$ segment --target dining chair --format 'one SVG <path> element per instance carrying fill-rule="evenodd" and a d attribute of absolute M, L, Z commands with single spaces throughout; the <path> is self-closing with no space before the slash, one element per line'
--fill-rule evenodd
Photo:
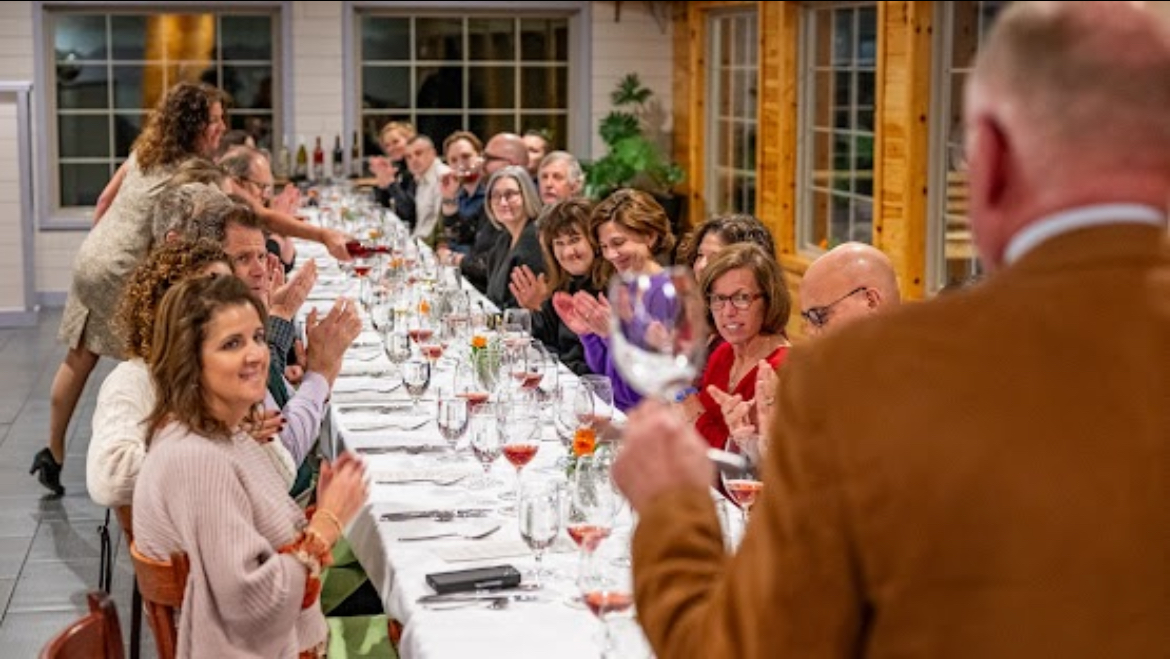
<path fill-rule="evenodd" d="M 140 589 L 135 578 L 132 588 L 132 599 L 130 613 L 131 617 L 130 624 L 130 659 L 140 659 L 140 653 L 143 603 Z M 114 512 L 123 531 L 127 548 L 133 542 L 132 505 L 124 505 L 116 508 Z"/>
<path fill-rule="evenodd" d="M 169 561 L 159 561 L 141 554 L 135 543 L 131 542 L 130 553 L 138 585 L 146 611 L 148 623 L 154 635 L 159 659 L 175 659 L 177 648 L 177 612 L 181 606 L 189 572 L 189 560 L 184 552 L 173 553 Z"/>
<path fill-rule="evenodd" d="M 122 659 L 124 656 L 121 631 L 116 607 L 109 595 L 102 591 L 95 591 L 87 594 L 90 612 L 53 637 L 40 653 L 40 659 Z"/>

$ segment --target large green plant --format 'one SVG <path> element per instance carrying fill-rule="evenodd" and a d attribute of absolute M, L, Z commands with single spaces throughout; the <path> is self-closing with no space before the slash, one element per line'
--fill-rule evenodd
<path fill-rule="evenodd" d="M 600 122 L 599 135 L 608 148 L 608 154 L 592 163 L 584 163 L 586 195 L 594 199 L 602 199 L 618 188 L 633 187 L 659 194 L 669 194 L 671 188 L 684 179 L 684 173 L 681 167 L 665 158 L 658 147 L 646 133 L 645 119 L 647 112 L 647 104 L 654 92 L 642 84 L 637 74 L 630 73 L 621 80 L 611 95 L 614 108 Z"/>

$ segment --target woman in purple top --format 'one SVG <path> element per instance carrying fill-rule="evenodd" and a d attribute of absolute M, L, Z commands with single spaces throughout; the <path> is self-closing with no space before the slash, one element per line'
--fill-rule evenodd
<path fill-rule="evenodd" d="M 596 206 L 591 216 L 590 231 L 604 259 L 600 281 L 607 282 L 615 274 L 652 274 L 662 271 L 664 265 L 668 265 L 675 239 L 665 212 L 650 194 L 636 190 L 624 189 L 616 192 Z M 610 309 L 607 300 L 582 291 L 570 296 L 566 293 L 554 294 L 553 303 L 564 324 L 580 336 L 588 366 L 596 373 L 607 375 L 613 383 L 614 405 L 624 412 L 637 404 L 642 396 L 621 377 L 611 356 L 610 343 Z"/>

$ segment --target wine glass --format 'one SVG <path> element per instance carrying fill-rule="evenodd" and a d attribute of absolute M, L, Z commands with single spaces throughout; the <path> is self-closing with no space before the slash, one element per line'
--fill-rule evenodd
<path fill-rule="evenodd" d="M 498 420 L 505 438 L 503 449 L 504 457 L 516 468 L 516 483 L 515 492 L 501 494 L 500 499 L 505 501 L 518 500 L 521 487 L 521 474 L 523 469 L 536 455 L 540 446 L 538 435 L 541 427 L 539 406 L 531 399 L 514 398 L 499 407 L 504 413 Z"/>
<path fill-rule="evenodd" d="M 459 442 L 467 432 L 469 424 L 469 407 L 467 399 L 454 396 L 444 396 L 439 398 L 437 405 L 436 423 L 450 450 L 442 459 L 446 461 L 458 461 L 457 447 Z"/>
<path fill-rule="evenodd" d="M 591 428 L 601 429 L 612 421 L 614 406 L 614 398 L 612 381 L 608 376 L 595 374 L 587 374 L 579 377 L 580 396 L 587 399 L 578 404 L 578 412 L 583 415 L 587 413 L 588 417 L 579 417 L 580 424 Z"/>
<path fill-rule="evenodd" d="M 691 271 L 684 267 L 673 267 L 653 274 L 645 273 L 615 275 L 610 284 L 608 300 L 611 306 L 611 341 L 613 361 L 626 382 L 641 394 L 674 402 L 678 393 L 691 386 L 703 366 L 706 344 L 706 307 Z"/>
<path fill-rule="evenodd" d="M 408 336 L 406 334 L 390 330 L 383 335 L 383 339 L 385 352 L 388 359 L 391 363 L 400 366 L 410 358 L 411 354 L 411 348 Z"/>
<path fill-rule="evenodd" d="M 628 544 L 621 542 L 616 538 L 609 538 L 599 542 L 596 548 L 583 559 L 578 584 L 585 604 L 601 623 L 603 628 L 603 640 L 602 657 L 610 656 L 613 643 L 610 621 L 619 616 L 632 616 L 634 603 L 631 571 L 628 558 Z"/>
<path fill-rule="evenodd" d="M 550 575 L 544 568 L 542 562 L 544 551 L 554 543 L 562 528 L 562 488 L 560 482 L 550 479 L 540 479 L 527 482 L 521 490 L 517 507 L 519 527 L 522 538 L 534 553 L 535 567 L 532 573 L 534 586 L 539 589 L 541 577 Z"/>
<path fill-rule="evenodd" d="M 742 516 L 742 522 L 745 528 L 749 520 L 750 510 L 760 495 L 763 484 L 756 465 L 750 462 L 746 470 L 732 478 L 727 476 L 721 472 L 720 476 L 724 489 L 733 503 L 740 509 Z M 725 444 L 725 450 L 732 453 L 737 453 L 741 452 L 740 446 L 735 439 L 729 437 Z M 739 442 L 750 441 L 746 438 L 740 437 Z"/>
<path fill-rule="evenodd" d="M 484 475 L 466 486 L 471 489 L 485 489 L 499 484 L 490 475 L 492 465 L 502 452 L 502 446 L 500 425 L 497 419 L 497 412 L 492 404 L 485 403 L 479 406 L 471 412 L 470 428 L 471 438 L 470 442 L 474 455 L 480 462 L 484 470 Z"/>
<path fill-rule="evenodd" d="M 600 542 L 610 535 L 616 516 L 621 505 L 621 498 L 617 491 L 610 474 L 611 461 L 604 455 L 596 453 L 578 457 L 571 484 L 571 504 L 568 524 L 566 529 L 569 535 L 584 553 L 592 553 Z"/>
<path fill-rule="evenodd" d="M 505 345 L 511 350 L 526 345 L 526 341 L 531 337 L 531 330 L 532 326 L 531 313 L 528 309 L 520 308 L 509 308 L 504 311 L 501 330 Z"/>
<path fill-rule="evenodd" d="M 403 383 L 412 400 L 412 411 L 419 411 L 419 401 L 429 387 L 431 376 L 431 365 L 428 361 L 417 359 L 411 359 L 401 365 Z"/>

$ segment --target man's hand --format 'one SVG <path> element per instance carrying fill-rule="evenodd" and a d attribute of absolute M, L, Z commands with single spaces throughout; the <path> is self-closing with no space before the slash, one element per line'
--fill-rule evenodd
<path fill-rule="evenodd" d="M 329 254 L 340 261 L 350 261 L 353 257 L 349 253 L 346 247 L 348 236 L 341 232 L 333 229 L 323 228 L 320 241 L 327 249 Z"/>
<path fill-rule="evenodd" d="M 283 267 L 277 259 L 276 268 L 277 272 L 273 274 L 272 284 L 273 288 L 269 298 L 269 311 L 271 315 L 290 321 L 297 313 L 311 291 L 317 280 L 318 271 L 315 261 L 309 260 L 297 271 L 287 283 L 283 282 Z"/>
<path fill-rule="evenodd" d="M 296 359 L 296 363 L 287 365 L 284 372 L 285 378 L 288 382 L 294 386 L 299 386 L 303 378 L 305 372 L 304 365 L 307 361 L 306 353 L 303 342 L 299 338 L 294 340 L 293 345 L 293 349 Z"/>
<path fill-rule="evenodd" d="M 543 274 L 537 275 L 526 265 L 521 265 L 512 269 L 509 288 L 521 307 L 534 311 L 539 311 L 541 306 L 549 295 L 547 277 Z"/>
<path fill-rule="evenodd" d="M 354 302 L 345 298 L 340 298 L 325 317 L 318 322 L 316 308 L 311 311 L 306 323 L 306 332 L 308 339 L 308 348 L 306 358 L 306 370 L 321 374 L 332 385 L 340 370 L 344 353 L 361 331 L 362 325 Z"/>
<path fill-rule="evenodd" d="M 629 414 L 622 446 L 612 468 L 614 481 L 636 511 L 641 511 L 657 497 L 669 491 L 684 488 L 708 488 L 715 479 L 715 469 L 706 456 L 707 444 L 687 422 L 669 404 L 647 399 Z"/>
<path fill-rule="evenodd" d="M 378 156 L 369 158 L 369 164 L 371 171 L 375 177 L 377 186 L 384 188 L 390 185 L 397 177 L 397 169 L 394 165 L 388 158 Z"/>

